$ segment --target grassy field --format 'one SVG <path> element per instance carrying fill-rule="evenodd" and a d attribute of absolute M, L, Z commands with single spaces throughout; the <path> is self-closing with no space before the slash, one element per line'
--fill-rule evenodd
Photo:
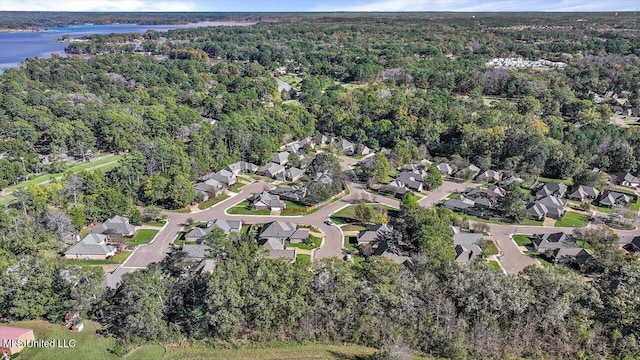
<path fill-rule="evenodd" d="M 355 210 L 358 205 L 348 205 L 348 206 L 331 215 L 331 217 L 335 219 L 334 221 L 341 223 L 340 218 L 347 219 L 356 220 L 355 214 Z M 376 204 L 366 204 L 372 212 L 375 211 Z M 388 210 L 396 210 L 387 206 L 383 206 Z"/>
<path fill-rule="evenodd" d="M 210 360 L 225 359 L 250 360 L 303 359 L 332 360 L 365 359 L 374 354 L 376 350 L 368 347 L 353 345 L 301 344 L 290 343 L 265 347 L 242 347 L 234 349 L 214 348 L 201 343 L 162 346 L 152 344 L 138 347 L 124 357 L 119 357 L 110 351 L 115 345 L 114 339 L 101 336 L 95 333 L 100 328 L 100 324 L 90 321 L 84 321 L 84 331 L 77 333 L 72 332 L 62 325 L 54 324 L 39 320 L 29 321 L 13 322 L 6 325 L 33 329 L 37 339 L 75 341 L 75 347 L 55 349 L 49 348 L 24 348 L 18 357 L 19 359 L 44 360 L 90 359 L 111 360 L 159 360 L 163 359 L 182 360 Z"/>
<path fill-rule="evenodd" d="M 484 254 L 488 256 L 495 255 L 499 254 L 499 251 L 496 245 L 493 241 L 490 240 L 485 242 L 483 252 L 484 250 Z"/>
<path fill-rule="evenodd" d="M 136 246 L 149 243 L 156 235 L 159 231 L 160 230 L 144 229 L 140 229 L 142 230 L 138 230 L 134 237 L 128 240 L 127 244 L 132 246 Z"/>
<path fill-rule="evenodd" d="M 531 244 L 530 235 L 525 235 L 520 234 L 516 235 L 512 235 L 514 240 L 518 246 L 524 246 L 529 245 Z"/>
<path fill-rule="evenodd" d="M 156 221 L 144 222 L 143 225 L 151 226 L 160 227 L 164 226 L 166 222 L 165 220 L 159 220 L 161 221 Z"/>
<path fill-rule="evenodd" d="M 260 215 L 268 215 L 272 212 L 269 210 L 252 210 L 247 207 L 251 204 L 247 201 L 244 201 L 239 204 L 228 209 L 227 211 L 229 214 Z"/>
<path fill-rule="evenodd" d="M 179 232 L 173 242 L 174 245 L 178 246 L 182 246 L 184 242 L 185 242 L 184 237 L 186 233 L 184 232 Z"/>
<path fill-rule="evenodd" d="M 296 263 L 299 263 L 307 267 L 310 267 L 311 265 L 311 255 L 303 254 L 296 254 Z"/>
<path fill-rule="evenodd" d="M 501 268 L 500 264 L 496 261 L 493 260 L 489 260 L 488 263 L 493 269 L 500 271 L 502 271 Z"/>
<path fill-rule="evenodd" d="M 123 264 L 127 259 L 131 253 L 130 251 L 120 251 L 110 258 L 106 260 L 92 259 L 84 260 L 86 259 L 65 259 L 64 261 L 68 263 L 74 264 L 85 265 L 100 265 L 119 264 Z"/>
<path fill-rule="evenodd" d="M 513 224 L 505 222 L 495 220 L 483 219 L 473 215 L 465 214 L 461 214 L 464 219 L 481 222 L 494 224 L 507 225 L 513 225 Z M 530 219 L 526 219 L 519 223 L 519 225 L 533 226 L 543 226 L 543 221 L 539 221 Z"/>
<path fill-rule="evenodd" d="M 345 225 L 341 226 L 342 231 L 362 231 L 367 229 L 363 226 L 350 224 Z"/>
<path fill-rule="evenodd" d="M 543 177 L 539 177 L 537 178 L 538 182 L 545 183 L 551 182 L 554 183 L 562 183 L 568 186 L 574 185 L 573 184 L 573 180 L 571 179 L 566 179 L 564 180 L 560 179 L 556 179 Z"/>
<path fill-rule="evenodd" d="M 226 199 L 230 197 L 226 194 L 222 194 L 222 195 L 212 198 L 209 199 L 199 204 L 198 207 L 201 210 L 205 210 Z"/>
<path fill-rule="evenodd" d="M 582 227 L 586 226 L 589 220 L 589 216 L 571 211 L 567 211 L 560 220 L 556 221 L 555 226 L 558 227 Z"/>
<path fill-rule="evenodd" d="M 242 188 L 248 184 L 247 182 L 242 180 L 238 180 L 238 182 L 230 187 L 229 190 L 232 192 L 239 192 Z"/>
<path fill-rule="evenodd" d="M 586 249 L 592 249 L 592 247 L 589 243 L 582 241 L 576 241 L 576 245 L 579 247 Z"/>

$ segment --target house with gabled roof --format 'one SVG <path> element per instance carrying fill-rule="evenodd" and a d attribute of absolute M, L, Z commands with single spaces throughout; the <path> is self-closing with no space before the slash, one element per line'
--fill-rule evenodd
<path fill-rule="evenodd" d="M 208 223 L 206 227 L 194 227 L 190 232 L 186 233 L 184 237 L 186 241 L 196 241 L 202 238 L 207 235 L 211 232 L 216 229 L 220 229 L 227 235 L 233 232 L 240 233 L 242 226 L 242 220 L 227 220 L 217 219 L 213 221 Z"/>
<path fill-rule="evenodd" d="M 357 236 L 357 241 L 358 245 L 360 245 L 373 242 L 381 235 L 387 232 L 391 232 L 391 228 L 385 224 L 377 224 L 368 226 L 366 230 L 361 231 Z"/>
<path fill-rule="evenodd" d="M 481 257 L 483 253 L 480 246 L 483 240 L 483 234 L 477 233 L 473 233 L 461 232 L 459 228 L 454 228 L 454 235 L 453 240 L 454 244 L 455 258 L 455 262 L 469 262 Z"/>
<path fill-rule="evenodd" d="M 481 182 L 488 182 L 488 183 L 501 181 L 503 176 L 502 172 L 496 170 L 492 170 L 490 169 L 485 171 L 476 177 L 475 180 Z"/>
<path fill-rule="evenodd" d="M 423 181 L 424 179 L 422 171 L 403 171 L 395 178 L 395 183 L 400 184 L 416 192 L 421 192 L 423 189 Z"/>
<path fill-rule="evenodd" d="M 550 183 L 545 183 L 543 187 L 536 192 L 536 199 L 540 199 L 545 197 L 552 196 L 559 198 L 563 197 L 567 190 L 567 186 L 562 183 L 548 182 Z"/>
<path fill-rule="evenodd" d="M 285 209 L 286 205 L 281 199 L 280 201 L 280 196 L 271 194 L 267 191 L 263 191 L 263 192 L 259 194 L 255 194 L 252 201 L 252 205 L 255 209 L 260 210 L 267 210 L 280 211 Z"/>
<path fill-rule="evenodd" d="M 205 244 L 183 244 L 182 250 L 185 254 L 183 261 L 195 261 L 197 262 L 210 256 L 210 253 L 212 249 L 209 245 Z"/>
<path fill-rule="evenodd" d="M 226 186 L 217 180 L 213 179 L 211 179 L 201 182 L 195 185 L 195 190 L 196 196 L 204 200 L 205 200 L 219 196 L 225 192 Z"/>
<path fill-rule="evenodd" d="M 302 229 L 298 230 L 296 225 L 294 224 L 281 221 L 274 221 L 264 225 L 259 235 L 259 243 L 267 249 L 268 253 L 267 257 L 273 259 L 282 259 L 294 261 L 297 253 L 295 249 L 284 249 L 284 245 L 288 242 L 302 242 L 307 238 L 304 238 L 305 233 L 308 237 L 308 229 Z"/>
<path fill-rule="evenodd" d="M 326 136 L 322 134 L 318 134 L 313 137 L 313 140 L 316 145 L 318 145 L 323 146 L 329 143 L 329 138 Z"/>
<path fill-rule="evenodd" d="M 274 178 L 280 173 L 283 173 L 286 169 L 282 165 L 274 163 L 275 162 L 270 162 L 257 170 L 256 172 L 257 174 L 269 177 Z"/>
<path fill-rule="evenodd" d="M 640 187 L 640 179 L 637 177 L 629 173 L 627 173 L 623 178 L 621 182 L 619 183 L 623 186 L 634 187 Z"/>
<path fill-rule="evenodd" d="M 108 236 L 106 235 L 95 233 L 90 233 L 70 247 L 64 254 L 65 258 L 82 259 L 105 259 L 115 255 L 117 248 L 107 244 Z"/>
<path fill-rule="evenodd" d="M 91 233 L 98 234 L 112 234 L 124 236 L 129 236 L 134 235 L 136 230 L 135 226 L 129 223 L 129 219 L 125 217 L 116 215 L 112 218 L 107 220 L 102 224 L 93 229 Z"/>
<path fill-rule="evenodd" d="M 596 189 L 588 186 L 580 185 L 575 191 L 568 195 L 569 198 L 573 200 L 580 201 L 595 200 L 599 196 L 600 192 Z"/>
<path fill-rule="evenodd" d="M 453 174 L 456 170 L 456 166 L 452 164 L 448 163 L 441 163 L 436 166 L 443 176 L 448 176 Z"/>
<path fill-rule="evenodd" d="M 290 167 L 283 172 L 276 175 L 276 179 L 282 181 L 294 182 L 301 178 L 305 173 L 305 171 L 301 169 L 294 167 Z"/>
<path fill-rule="evenodd" d="M 349 156 L 354 155 L 354 154 L 356 150 L 356 145 L 348 140 L 343 139 L 337 142 L 337 147 L 341 150 L 343 154 Z"/>
<path fill-rule="evenodd" d="M 285 151 L 275 154 L 272 158 L 272 162 L 280 165 L 284 165 L 288 162 L 290 154 L 289 152 Z"/>
<path fill-rule="evenodd" d="M 605 207 L 612 207 L 620 205 L 628 205 L 630 201 L 630 197 L 626 194 L 618 192 L 612 191 L 607 191 L 603 193 L 598 202 L 599 205 Z"/>
<path fill-rule="evenodd" d="M 442 205 L 445 207 L 453 211 L 462 212 L 463 212 L 475 206 L 475 202 L 474 201 L 463 196 L 462 196 L 458 199 L 449 199 Z"/>
<path fill-rule="evenodd" d="M 240 173 L 255 173 L 258 169 L 259 167 L 255 164 L 244 161 L 240 161 L 229 165 L 224 169 L 231 172 L 236 175 Z"/>
<path fill-rule="evenodd" d="M 531 239 L 533 247 L 536 251 L 541 252 L 551 249 L 566 248 L 570 248 L 577 247 L 575 240 L 572 234 L 568 233 L 560 232 L 555 233 L 541 234 L 535 234 Z"/>
<path fill-rule="evenodd" d="M 221 183 L 227 186 L 229 186 L 234 185 L 237 181 L 236 174 L 228 170 L 223 169 L 213 174 L 212 179 L 216 180 Z"/>
<path fill-rule="evenodd" d="M 546 196 L 535 201 L 527 210 L 528 214 L 537 220 L 541 220 L 545 217 L 549 217 L 554 219 L 558 219 L 564 215 L 565 211 L 565 202 L 561 199 L 555 196 Z"/>
<path fill-rule="evenodd" d="M 599 266 L 598 265 L 592 251 L 578 247 L 562 247 L 554 250 L 551 255 L 554 262 L 555 263 L 576 268 L 581 272 L 587 272 Z"/>

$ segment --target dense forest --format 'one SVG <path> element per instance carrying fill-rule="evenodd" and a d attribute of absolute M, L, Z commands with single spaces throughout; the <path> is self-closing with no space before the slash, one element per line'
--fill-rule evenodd
<path fill-rule="evenodd" d="M 212 274 L 180 276 L 173 256 L 149 269 L 126 275 L 118 292 L 105 291 L 100 269 L 61 262 L 54 257 L 85 226 L 121 214 L 138 221 L 145 211 L 181 208 L 195 201 L 194 180 L 240 159 L 262 165 L 286 142 L 324 132 L 378 149 L 392 149 L 391 163 L 397 167 L 421 158 L 446 158 L 461 166 L 472 163 L 483 169 L 495 168 L 526 179 L 544 176 L 561 179 L 587 179 L 594 167 L 610 173 L 640 171 L 640 127 L 622 127 L 609 122 L 617 107 L 636 108 L 640 105 L 640 43 L 633 14 L 593 14 L 480 15 L 426 14 L 375 15 L 262 15 L 261 23 L 247 28 L 217 27 L 87 37 L 89 41 L 69 44 L 68 53 L 93 55 L 89 58 L 30 59 L 0 76 L 0 187 L 5 188 L 37 174 L 65 172 L 66 155 L 80 160 L 102 154 L 124 154 L 124 159 L 114 169 L 78 172 L 44 185 L 32 185 L 14 192 L 16 201 L 0 213 L 0 319 L 46 319 L 57 322 L 72 308 L 99 322 L 125 347 L 145 341 L 177 342 L 186 339 L 228 341 L 232 339 L 343 342 L 371 345 L 396 358 L 412 352 L 451 358 L 640 358 L 640 265 L 613 245 L 609 234 L 591 233 L 590 243 L 600 247 L 601 277 L 588 281 L 573 271 L 556 266 L 527 269 L 517 277 L 507 277 L 482 264 L 454 264 L 450 226 L 460 221 L 448 211 L 421 208 L 406 198 L 393 223 L 399 237 L 414 248 L 412 266 L 405 267 L 375 256 L 357 265 L 336 260 L 313 264 L 290 263 L 254 256 L 261 251 L 250 234 L 229 245 Z M 566 68 L 494 68 L 485 64 L 496 56 L 562 61 Z M 86 22 L 113 22 L 113 18 L 88 14 L 72 19 L 62 16 L 49 22 L 5 17 L 0 26 L 52 26 Z M 295 89 L 279 92 L 274 74 L 280 73 Z M 625 102 L 595 100 L 606 93 L 624 94 Z M 171 22 L 219 19 L 176 14 Z M 143 22 L 160 24 L 170 20 L 160 14 Z"/>

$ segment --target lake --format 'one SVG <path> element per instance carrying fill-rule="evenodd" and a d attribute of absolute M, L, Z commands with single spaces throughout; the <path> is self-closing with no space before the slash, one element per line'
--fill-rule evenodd
<path fill-rule="evenodd" d="M 56 40 L 67 34 L 72 38 L 77 38 L 94 34 L 127 33 L 143 33 L 149 30 L 164 31 L 175 29 L 214 26 L 248 26 L 256 23 L 221 21 L 211 21 L 186 24 L 182 25 L 146 25 L 124 24 L 100 25 L 81 25 L 57 28 L 41 29 L 37 32 L 10 32 L 0 33 L 0 74 L 4 69 L 17 67 L 24 59 L 36 57 L 43 58 L 49 57 L 54 53 L 62 55 L 67 44 L 55 42 Z"/>

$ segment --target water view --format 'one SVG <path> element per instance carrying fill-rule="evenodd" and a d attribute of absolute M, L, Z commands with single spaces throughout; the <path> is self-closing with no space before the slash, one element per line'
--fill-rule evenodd
<path fill-rule="evenodd" d="M 12 32 L 0 33 L 0 73 L 6 69 L 16 67 L 24 60 L 31 57 L 49 57 L 53 54 L 64 54 L 64 50 L 67 44 L 55 41 L 67 34 L 72 38 L 77 38 L 94 34 L 127 33 L 143 33 L 150 30 L 165 31 L 174 29 L 213 26 L 245 26 L 250 25 L 254 23 L 225 21 L 221 22 L 215 21 L 176 25 L 146 25 L 124 24 L 100 25 L 84 25 L 45 29 L 41 27 L 38 32 Z"/>

